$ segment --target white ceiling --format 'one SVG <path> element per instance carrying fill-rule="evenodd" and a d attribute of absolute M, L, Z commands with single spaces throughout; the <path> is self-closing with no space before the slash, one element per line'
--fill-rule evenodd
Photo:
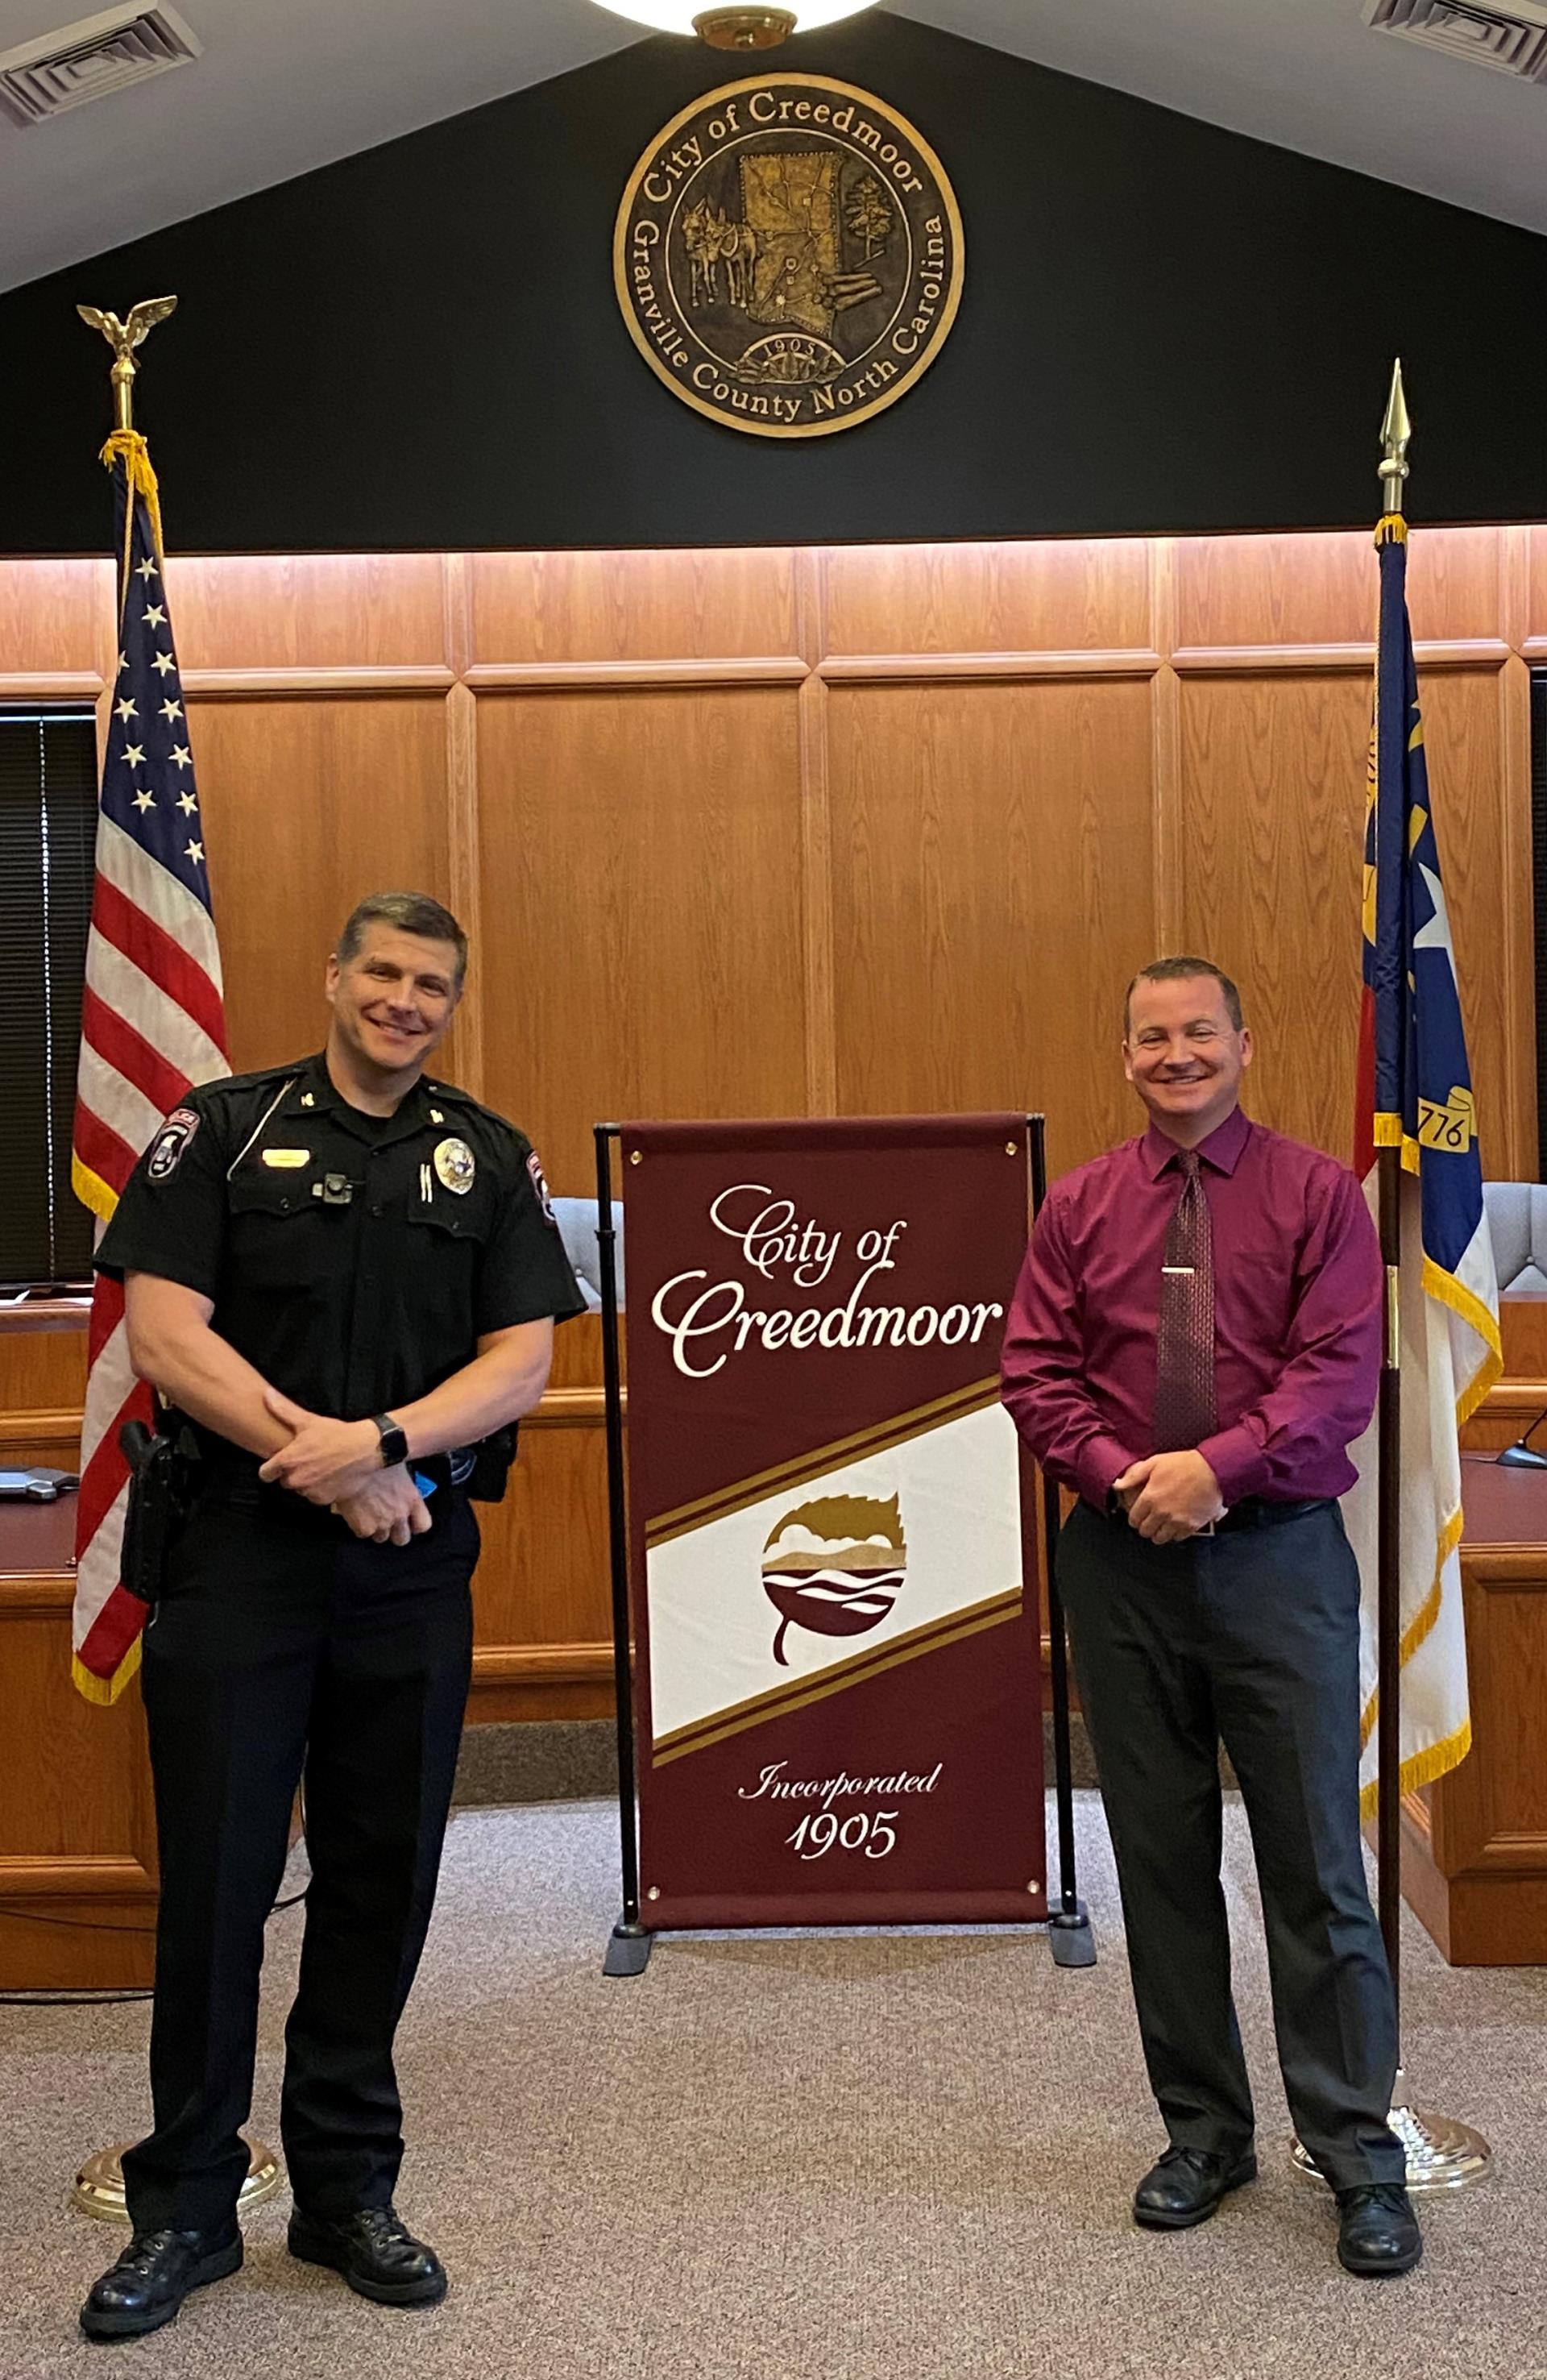
<path fill-rule="evenodd" d="M 629 25 L 586 0 L 177 0 L 205 46 L 200 61 L 28 130 L 0 119 L 0 288 L 10 287 L 127 240 L 628 46 Z M 1526 85 L 1367 30 L 1357 0 L 892 0 L 896 12 L 1282 145 L 1547 233 L 1547 88 Z M 93 0 L 0 0 L 0 50 L 47 34 L 89 10 Z"/>
<path fill-rule="evenodd" d="M 901 0 L 897 12 L 1243 133 L 1547 234 L 1547 85 L 1530 85 L 1365 26 L 1362 0 Z"/>

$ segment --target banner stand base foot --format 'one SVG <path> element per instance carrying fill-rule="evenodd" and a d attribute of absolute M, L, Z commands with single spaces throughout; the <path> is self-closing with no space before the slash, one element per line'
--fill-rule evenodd
<path fill-rule="evenodd" d="M 1058 1910 L 1050 1913 L 1048 1921 L 1048 1939 L 1055 1965 L 1067 1968 L 1087 1968 L 1097 1964 L 1097 1952 L 1086 1904 L 1077 1899 L 1072 1911 Z"/>
<path fill-rule="evenodd" d="M 1406 2075 L 1398 2070 L 1388 2122 L 1405 2148 L 1407 2160 L 1406 2187 L 1414 2194 L 1460 2189 L 1486 2179 L 1493 2169 L 1493 2152 L 1483 2136 L 1458 2119 L 1415 2108 L 1408 2103 Z M 1323 2178 L 1297 2136 L 1290 2143 L 1290 2167 L 1302 2178 L 1322 2183 Z"/>
<path fill-rule="evenodd" d="M 632 1925 L 622 1921 L 613 1928 L 609 1939 L 603 1963 L 603 1975 L 612 1977 L 635 1977 L 644 1973 L 650 1956 L 653 1940 L 652 1935 L 636 1923 Z"/>

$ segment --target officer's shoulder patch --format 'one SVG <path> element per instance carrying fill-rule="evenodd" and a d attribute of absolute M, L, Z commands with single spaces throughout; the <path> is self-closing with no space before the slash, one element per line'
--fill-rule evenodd
<path fill-rule="evenodd" d="M 543 1213 L 549 1224 L 557 1229 L 557 1221 L 542 1167 L 536 1149 L 530 1149 L 526 1160 L 526 1170 Z"/>
<path fill-rule="evenodd" d="M 200 1117 L 195 1109 L 184 1106 L 174 1111 L 167 1118 L 152 1143 L 147 1167 L 148 1177 L 154 1182 L 164 1182 L 175 1172 L 199 1128 Z"/>

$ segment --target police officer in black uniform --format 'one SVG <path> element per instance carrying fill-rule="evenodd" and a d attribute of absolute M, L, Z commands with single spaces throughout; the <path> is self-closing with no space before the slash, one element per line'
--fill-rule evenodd
<path fill-rule="evenodd" d="M 161 1890 L 151 2064 L 154 2128 L 123 2160 L 133 2240 L 88 2296 L 80 2322 L 93 2338 L 136 2336 L 172 2319 L 189 2289 L 236 2270 L 242 2252 L 235 2210 L 248 2155 L 237 2131 L 250 2106 L 264 1924 L 282 1877 L 294 1794 L 302 1779 L 310 1873 L 298 1987 L 288 2020 L 281 2125 L 295 2198 L 288 2246 L 380 2303 L 429 2303 L 445 2294 L 445 2271 L 392 2205 L 404 2143 L 392 2047 L 429 1920 L 470 1673 L 470 1581 L 480 1540 L 468 1496 L 500 1436 L 543 1394 L 556 1321 L 584 1309 L 529 1143 L 501 1117 L 424 1073 L 461 993 L 466 941 L 449 912 L 419 894 L 376 894 L 358 905 L 327 968 L 332 1020 L 325 1051 L 291 1065 L 204 1086 L 169 1118 L 129 1182 L 96 1260 L 125 1281 L 134 1365 L 171 1407 L 162 1425 L 187 1450 L 186 1502 L 143 1639 L 143 1688 L 156 1792 Z"/>

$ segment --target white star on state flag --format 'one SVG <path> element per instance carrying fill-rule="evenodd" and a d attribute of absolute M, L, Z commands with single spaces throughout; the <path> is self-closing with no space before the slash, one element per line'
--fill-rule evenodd
<path fill-rule="evenodd" d="M 176 665 L 171 653 L 158 650 L 152 657 L 152 666 L 163 676 Z"/>
<path fill-rule="evenodd" d="M 1444 891 L 1439 878 L 1420 861 L 1419 870 L 1429 892 L 1433 906 L 1433 914 L 1421 929 L 1413 935 L 1413 950 L 1439 950 L 1446 955 L 1454 974 L 1455 955 Z"/>
<path fill-rule="evenodd" d="M 183 746 L 175 746 L 171 748 L 170 758 L 180 770 L 191 767 L 191 754 L 188 747 Z"/>
<path fill-rule="evenodd" d="M 129 666 L 127 656 L 121 651 L 118 658 L 118 671 L 120 674 L 127 670 Z"/>
<path fill-rule="evenodd" d="M 182 705 L 175 700 L 169 699 L 160 707 L 161 715 L 169 722 L 182 715 Z"/>
<path fill-rule="evenodd" d="M 153 795 L 142 788 L 134 797 L 134 805 L 142 814 L 148 809 L 156 806 Z"/>
<path fill-rule="evenodd" d="M 152 561 L 148 558 L 136 566 L 136 575 L 139 575 L 146 581 L 158 575 L 156 566 Z"/>
<path fill-rule="evenodd" d="M 158 605 L 151 605 L 146 609 L 142 616 L 144 623 L 153 627 L 158 627 L 164 623 L 166 614 L 163 608 Z"/>
<path fill-rule="evenodd" d="M 138 715 L 136 703 L 130 698 L 125 698 L 115 706 L 119 720 L 126 722 L 128 718 Z"/>
<path fill-rule="evenodd" d="M 126 745 L 122 757 L 125 761 L 132 767 L 140 764 L 144 759 L 144 748 L 136 745 Z"/>
<path fill-rule="evenodd" d="M 202 844 L 195 839 L 187 846 L 186 855 L 192 862 L 198 863 L 203 860 L 204 855 Z"/>
<path fill-rule="evenodd" d="M 186 791 L 178 797 L 177 806 L 186 816 L 193 814 L 198 808 L 197 799 L 190 791 Z"/>

